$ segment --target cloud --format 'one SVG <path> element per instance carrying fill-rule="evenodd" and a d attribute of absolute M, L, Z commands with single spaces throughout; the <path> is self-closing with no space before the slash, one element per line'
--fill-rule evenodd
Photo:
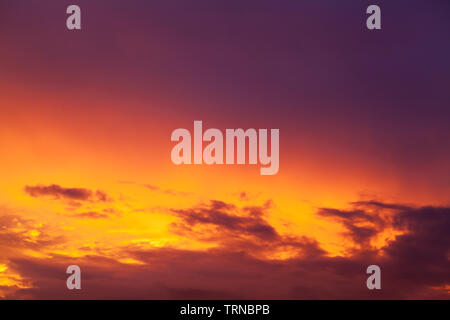
<path fill-rule="evenodd" d="M 148 189 L 152 191 L 155 191 L 170 195 L 175 196 L 186 196 L 191 194 L 191 193 L 173 190 L 174 189 L 163 189 L 157 186 L 146 184 L 143 185 L 143 186 Z"/>
<path fill-rule="evenodd" d="M 268 201 L 262 205 L 239 207 L 234 204 L 216 200 L 212 200 L 208 203 L 199 205 L 186 209 L 172 209 L 171 212 L 180 220 L 171 224 L 170 231 L 178 235 L 203 242 L 215 244 L 224 250 L 232 252 L 237 251 L 247 252 L 253 256 L 264 259 L 276 255 L 300 256 L 305 257 L 325 254 L 325 251 L 321 248 L 316 240 L 304 236 L 280 234 L 268 220 L 272 202 Z"/>
<path fill-rule="evenodd" d="M 425 207 L 406 209 L 397 214 L 394 218 L 394 226 L 405 231 L 405 233 L 397 237 L 384 251 L 387 256 L 391 258 L 388 265 L 399 272 L 398 276 L 403 278 L 414 279 L 416 283 L 430 284 L 436 287 L 445 283 L 450 286 L 450 208 L 446 207 L 430 207 Z"/>
<path fill-rule="evenodd" d="M 359 209 L 345 211 L 330 209 L 320 209 L 319 215 L 340 221 L 347 229 L 348 234 L 356 241 L 365 243 L 377 234 L 387 228 L 392 228 L 403 233 L 398 235 L 384 247 L 376 251 L 372 248 L 363 247 L 357 254 L 361 255 L 365 252 L 369 252 L 370 258 L 378 263 L 383 269 L 387 270 L 387 283 L 395 284 L 403 293 L 398 292 L 398 296 L 407 296 L 406 292 L 411 292 L 411 297 L 423 290 L 424 297 L 429 297 L 424 293 L 430 290 L 429 295 L 435 295 L 430 288 L 443 288 L 450 285 L 450 237 L 450 207 L 435 207 L 431 206 L 417 207 L 373 201 L 351 203 Z M 363 228 L 354 225 L 363 222 L 371 224 L 365 229 L 370 230 L 364 234 Z M 447 296 L 442 292 L 443 296 L 449 297 L 447 288 Z"/>
<path fill-rule="evenodd" d="M 244 191 L 239 193 L 239 198 L 244 201 L 250 200 L 248 199 L 250 198 L 248 193 Z"/>
<path fill-rule="evenodd" d="M 201 205 L 187 209 L 172 209 L 172 212 L 182 220 L 180 222 L 173 224 L 173 227 L 182 230 L 191 230 L 197 226 L 210 226 L 214 228 L 217 233 L 221 234 L 230 233 L 238 237 L 242 235 L 255 237 L 264 241 L 271 241 L 279 238 L 279 234 L 264 218 L 266 207 L 247 207 L 240 210 L 233 204 L 229 204 L 221 201 L 213 200 L 208 205 Z"/>
<path fill-rule="evenodd" d="M 73 201 L 96 201 L 105 202 L 113 200 L 108 197 L 106 193 L 100 190 L 94 191 L 88 189 L 82 188 L 65 188 L 55 184 L 46 186 L 42 185 L 30 186 L 26 185 L 24 189 L 26 193 L 33 197 L 45 197 L 49 196 L 55 199 L 63 199 Z"/>
<path fill-rule="evenodd" d="M 84 212 L 73 214 L 72 217 L 81 218 L 89 218 L 96 219 L 107 218 L 111 217 L 107 214 L 95 211 L 87 211 L 89 212 Z"/>
<path fill-rule="evenodd" d="M 366 248 L 370 246 L 370 241 L 386 228 L 389 223 L 390 216 L 385 215 L 385 211 L 391 209 L 402 209 L 405 207 L 397 205 L 395 206 L 371 201 L 373 202 L 358 202 L 350 203 L 355 207 L 349 210 L 346 210 L 330 208 L 320 208 L 317 213 L 318 216 L 333 220 L 341 224 L 345 227 L 346 231 L 345 235 L 352 239 L 354 243 Z M 366 210 L 375 206 L 375 210 Z"/>
<path fill-rule="evenodd" d="M 121 216 L 120 215 L 121 213 L 113 208 L 106 208 L 100 211 L 96 210 L 91 210 L 79 212 L 72 214 L 71 215 L 71 216 L 76 218 L 97 219 L 104 219 Z"/>
<path fill-rule="evenodd" d="M 268 220 L 270 204 L 239 208 L 235 204 L 214 200 L 209 203 L 171 212 L 179 219 L 177 232 L 182 225 L 188 230 L 186 236 L 194 237 L 199 228 L 212 228 L 205 241 L 215 240 L 220 245 L 206 250 L 190 250 L 165 247 L 144 247 L 140 245 L 128 245 L 119 247 L 112 257 L 101 256 L 91 251 L 85 257 L 70 257 L 53 255 L 51 259 L 26 257 L 9 259 L 10 269 L 32 284 L 32 288 L 19 288 L 6 292 L 6 298 L 71 299 L 449 299 L 450 269 L 450 207 L 414 207 L 378 202 L 364 202 L 352 203 L 348 209 L 321 208 L 317 214 L 321 217 L 342 223 L 352 237 L 359 232 L 351 228 L 351 220 L 357 224 L 368 224 L 367 228 L 377 233 L 387 228 L 394 228 L 401 233 L 381 248 L 370 246 L 357 248 L 344 256 L 329 256 L 316 240 L 298 235 L 281 234 Z M 78 264 L 82 270 L 82 290 L 78 292 L 65 290 L 65 269 L 72 264 Z M 382 272 L 382 290 L 367 290 L 366 285 L 366 267 L 372 264 L 380 265 Z M 257 253 L 268 248 L 273 252 L 281 252 L 287 248 L 305 253 L 282 259 Z M 130 259 L 139 263 L 123 263 L 118 260 Z"/>
<path fill-rule="evenodd" d="M 46 248 L 63 243 L 66 240 L 61 236 L 52 236 L 48 226 L 31 219 L 26 219 L 1 207 L 0 209 L 0 251 L 5 259 L 8 256 L 18 254 L 20 249 L 30 249 L 40 251 Z"/>
<path fill-rule="evenodd" d="M 258 193 L 251 193 L 247 191 L 240 191 L 242 192 L 233 193 L 233 196 L 235 196 L 241 201 L 249 201 L 257 198 L 260 194 Z"/>
<path fill-rule="evenodd" d="M 174 196 L 187 196 L 192 194 L 193 193 L 187 192 L 179 191 L 172 189 L 168 189 L 162 188 L 158 186 L 150 184 L 143 184 L 132 181 L 122 180 L 121 180 L 117 182 L 124 184 L 128 184 L 140 186 L 145 188 L 151 191 L 158 192 L 169 195 Z"/>

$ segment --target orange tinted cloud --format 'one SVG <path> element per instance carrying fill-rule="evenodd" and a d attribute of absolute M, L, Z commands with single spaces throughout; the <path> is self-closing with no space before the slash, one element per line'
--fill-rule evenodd
<path fill-rule="evenodd" d="M 35 197 L 41 197 L 50 196 L 56 199 L 81 200 L 79 201 L 108 201 L 110 200 L 107 195 L 103 191 L 97 190 L 96 192 L 83 188 L 65 188 L 55 184 L 46 186 L 42 185 L 32 186 L 25 186 L 25 190 L 30 196 Z"/>
<path fill-rule="evenodd" d="M 334 299 L 353 298 L 428 298 L 449 299 L 448 292 L 444 289 L 450 282 L 448 252 L 450 240 L 450 207 L 414 207 L 373 201 L 353 203 L 350 209 L 342 210 L 324 207 L 318 211 L 318 215 L 344 224 L 347 234 L 356 244 L 367 243 L 367 237 L 373 237 L 387 228 L 393 228 L 399 232 L 395 238 L 385 243 L 383 247 L 356 246 L 344 256 L 329 256 L 317 239 L 296 235 L 282 234 L 266 219 L 270 205 L 246 207 L 220 201 L 211 202 L 180 210 L 167 210 L 178 218 L 170 231 L 183 237 L 194 238 L 201 242 L 214 243 L 218 246 L 199 250 L 129 243 L 117 247 L 111 253 L 85 249 L 87 254 L 73 258 L 68 254 L 51 254 L 51 258 L 22 255 L 10 258 L 5 262 L 9 271 L 18 275 L 29 285 L 25 287 L 11 286 L 2 292 L 7 298 L 70 299 L 118 298 L 157 299 L 250 299 L 302 299 L 329 298 Z M 78 264 L 83 270 L 83 290 L 74 294 L 64 289 L 65 269 L 69 264 Z M 383 271 L 383 291 L 370 293 L 365 286 L 365 269 L 369 264 L 379 264 Z M 347 224 L 346 220 L 353 220 L 355 224 L 368 223 L 366 227 L 374 231 L 368 234 Z M 12 218 L 4 218 L 8 227 L 2 228 L 8 230 L 18 223 Z M 275 254 L 288 251 L 296 253 L 279 257 Z M 26 242 L 27 234 L 19 232 L 19 238 Z"/>

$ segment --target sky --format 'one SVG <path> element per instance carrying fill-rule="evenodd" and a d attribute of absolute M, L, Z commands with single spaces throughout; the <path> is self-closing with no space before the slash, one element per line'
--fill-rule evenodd
<path fill-rule="evenodd" d="M 367 30 L 365 10 L 373 1 L 289 0 L 206 1 L 76 0 L 82 11 L 82 30 L 68 31 L 66 8 L 74 1 L 0 0 L 0 299 L 448 299 L 450 295 L 450 60 L 450 2 L 417 0 L 380 1 L 382 30 Z M 193 131 L 194 120 L 202 120 L 204 128 L 280 129 L 280 166 L 277 175 L 260 176 L 259 165 L 173 165 L 171 132 L 179 127 Z M 79 265 L 82 272 L 82 290 L 66 289 L 68 265 Z M 366 268 L 374 264 L 381 266 L 382 290 L 368 290 Z"/>

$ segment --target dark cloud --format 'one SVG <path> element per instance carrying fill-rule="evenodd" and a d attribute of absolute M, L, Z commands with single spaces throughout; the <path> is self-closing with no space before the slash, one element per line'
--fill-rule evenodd
<path fill-rule="evenodd" d="M 404 232 L 378 251 L 372 251 L 367 246 L 356 254 L 361 255 L 365 252 L 369 253 L 368 257 L 379 264 L 385 272 L 386 283 L 396 284 L 399 296 L 408 296 L 407 291 L 411 292 L 409 297 L 420 297 L 427 298 L 438 294 L 430 288 L 442 288 L 442 295 L 448 297 L 448 289 L 443 289 L 450 284 L 450 207 L 415 207 L 398 204 L 383 203 L 375 201 L 353 202 L 359 209 L 346 211 L 330 209 L 320 209 L 319 214 L 333 219 L 337 218 L 347 229 L 349 235 L 356 241 L 365 243 L 387 227 Z M 370 223 L 370 227 L 358 227 L 354 225 L 362 222 Z"/>
<path fill-rule="evenodd" d="M 359 202 L 350 210 L 320 209 L 319 216 L 341 222 L 348 228 L 351 222 L 372 224 L 375 232 L 388 227 L 404 232 L 380 249 L 372 247 L 361 247 L 344 256 L 329 257 L 316 240 L 298 236 L 281 235 L 265 219 L 271 206 L 239 208 L 233 204 L 220 201 L 212 201 L 207 204 L 173 212 L 186 227 L 213 226 L 222 242 L 220 246 L 207 250 L 195 251 L 170 248 L 145 248 L 141 246 L 131 245 L 119 248 L 118 256 L 135 259 L 141 264 L 124 264 L 113 259 L 92 254 L 84 257 L 20 258 L 11 259 L 9 263 L 10 268 L 32 284 L 34 288 L 10 289 L 6 294 L 7 298 L 70 299 L 450 299 L 447 286 L 450 282 L 449 248 L 450 240 L 450 207 L 414 207 L 378 202 Z M 78 264 L 82 270 L 82 291 L 76 292 L 65 289 L 65 269 L 72 264 Z M 367 290 L 366 285 L 366 268 L 373 264 L 380 265 L 382 272 L 382 290 Z M 274 247 L 278 250 L 298 248 L 303 254 L 282 260 L 254 254 L 265 247 Z M 252 226 L 269 226 L 271 231 L 255 232 Z M 235 238 L 245 234 L 245 240 L 236 245 Z M 356 232 L 350 228 L 347 232 Z"/>
<path fill-rule="evenodd" d="M 240 192 L 239 195 L 240 200 L 245 201 L 249 200 L 249 196 L 248 193 L 243 191 L 244 192 Z"/>
<path fill-rule="evenodd" d="M 73 214 L 72 217 L 81 218 L 88 218 L 97 219 L 107 218 L 111 217 L 107 214 L 95 211 L 87 211 L 89 212 L 84 212 Z"/>
<path fill-rule="evenodd" d="M 212 200 L 209 204 L 199 206 L 184 210 L 172 209 L 172 212 L 182 220 L 172 226 L 181 230 L 192 230 L 197 226 L 211 226 L 218 232 L 215 234 L 230 234 L 236 237 L 243 235 L 255 237 L 265 241 L 273 241 L 280 237 L 277 232 L 264 218 L 266 207 L 248 207 L 241 209 L 237 208 L 235 205 L 226 203 L 221 201 Z"/>
<path fill-rule="evenodd" d="M 347 230 L 346 235 L 352 239 L 357 244 L 366 248 L 370 245 L 370 240 L 372 239 L 385 229 L 389 222 L 389 216 L 384 215 L 384 209 L 400 209 L 407 208 L 399 205 L 391 205 L 372 201 L 370 202 L 358 202 L 352 203 L 355 207 L 349 210 L 344 210 L 329 208 L 320 208 L 317 213 L 318 216 L 331 219 L 343 225 Z M 375 210 L 366 210 L 371 207 L 375 207 Z"/>
<path fill-rule="evenodd" d="M 213 200 L 207 204 L 203 204 L 184 210 L 172 209 L 172 213 L 176 215 L 180 220 L 172 224 L 170 230 L 178 235 L 191 239 L 218 244 L 224 250 L 232 252 L 239 251 L 249 252 L 253 256 L 262 258 L 282 252 L 288 252 L 292 256 L 298 256 L 305 257 L 322 255 L 326 253 L 319 245 L 316 240 L 304 236 L 292 235 L 282 235 L 267 221 L 273 202 L 269 201 L 260 206 L 247 206 L 241 208 L 233 204 L 221 201 Z"/>
<path fill-rule="evenodd" d="M 25 190 L 29 195 L 33 197 L 52 196 L 58 199 L 62 198 L 74 200 L 89 200 L 92 196 L 92 191 L 87 189 L 79 188 L 64 188 L 58 185 L 52 184 L 54 185 L 44 186 L 40 185 L 36 186 L 26 186 Z"/>
<path fill-rule="evenodd" d="M 65 188 L 55 184 L 46 186 L 42 185 L 30 186 L 25 186 L 25 192 L 33 197 L 45 197 L 49 196 L 55 199 L 63 199 L 73 201 L 99 201 L 103 202 L 110 201 L 113 200 L 107 196 L 107 194 L 100 190 L 94 191 L 88 189 L 82 188 Z"/>
<path fill-rule="evenodd" d="M 108 218 L 120 216 L 121 212 L 116 210 L 113 208 L 106 208 L 100 211 L 96 210 L 88 210 L 71 214 L 71 216 L 76 218 L 97 219 L 106 219 Z"/>
<path fill-rule="evenodd" d="M 404 210 L 394 217 L 394 226 L 405 231 L 405 233 L 397 237 L 384 251 L 387 256 L 391 258 L 388 262 L 390 267 L 398 272 L 398 276 L 404 279 L 405 283 L 413 279 L 417 284 L 429 284 L 435 286 L 440 286 L 444 284 L 450 285 L 450 208 L 446 207 L 422 207 L 420 208 L 410 209 Z"/>
<path fill-rule="evenodd" d="M 405 205 L 399 204 L 385 203 L 373 200 L 369 201 L 362 201 L 352 202 L 349 204 L 353 205 L 357 207 L 370 207 L 386 209 L 401 210 L 405 210 L 410 209 L 410 207 Z"/>
<path fill-rule="evenodd" d="M 98 201 L 100 201 L 107 202 L 112 200 L 106 193 L 100 190 L 97 190 L 95 193 L 95 195 Z"/>

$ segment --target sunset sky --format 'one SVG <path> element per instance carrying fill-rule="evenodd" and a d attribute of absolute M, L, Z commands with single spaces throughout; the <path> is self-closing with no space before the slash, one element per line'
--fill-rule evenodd
<path fill-rule="evenodd" d="M 0 299 L 416 299 L 450 299 L 450 2 L 446 0 L 377 1 L 382 11 L 382 30 L 370 31 L 365 26 L 366 8 L 374 1 L 226 0 L 161 1 L 135 0 L 20 1 L 0 0 Z M 259 165 L 174 165 L 171 160 L 171 132 L 179 127 L 193 131 L 193 120 L 202 120 L 204 128 L 280 129 L 280 167 L 277 175 L 260 176 Z M 82 9 L 82 31 L 66 30 L 66 6 L 77 3 Z M 82 291 L 66 289 L 66 267 L 77 264 L 82 269 Z M 375 263 L 382 269 L 382 290 L 368 291 L 366 268 Z"/>

